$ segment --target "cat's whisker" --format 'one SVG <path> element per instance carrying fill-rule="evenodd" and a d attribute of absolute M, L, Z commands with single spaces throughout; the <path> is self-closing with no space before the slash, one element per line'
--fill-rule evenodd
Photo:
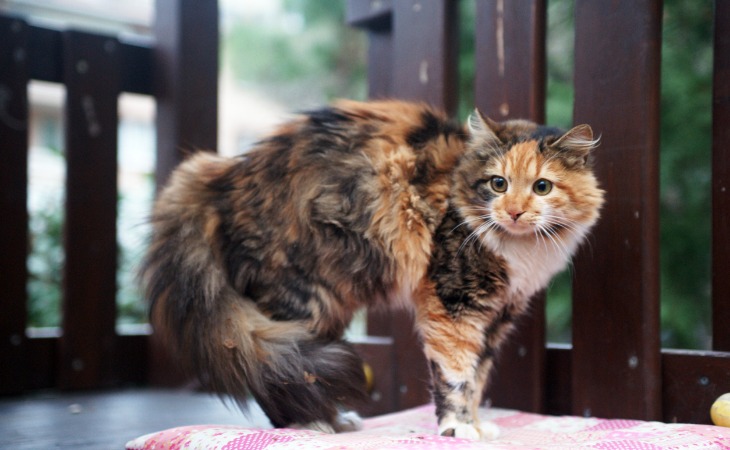
<path fill-rule="evenodd" d="M 477 239 L 479 231 L 479 227 L 484 226 L 480 224 L 477 228 L 472 230 L 472 231 L 462 243 L 457 251 L 457 255 L 461 254 L 461 253 L 466 246 L 472 241 Z M 466 220 L 459 225 L 460 226 L 469 222 L 470 221 Z"/>
<path fill-rule="evenodd" d="M 551 230 L 543 225 L 540 225 L 538 228 L 544 238 L 548 238 L 555 248 L 567 262 L 570 260 L 570 253 L 568 249 L 562 241 L 558 235 L 557 235 Z"/>
<path fill-rule="evenodd" d="M 542 216 L 550 227 L 555 228 L 563 228 L 575 233 L 579 233 L 583 230 L 576 221 L 566 218 L 547 214 L 543 214 Z"/>

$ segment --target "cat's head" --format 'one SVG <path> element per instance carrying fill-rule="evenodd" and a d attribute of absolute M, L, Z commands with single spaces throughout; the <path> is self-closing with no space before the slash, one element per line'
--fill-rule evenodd
<path fill-rule="evenodd" d="M 455 173 L 452 201 L 476 236 L 487 239 L 520 238 L 548 241 L 582 237 L 598 218 L 603 201 L 603 194 L 591 169 L 591 152 L 598 144 L 589 125 L 579 125 L 566 132 L 556 128 L 542 126 L 523 120 L 496 122 L 484 116 L 477 110 L 469 119 L 468 127 L 470 132 L 468 148 Z"/>

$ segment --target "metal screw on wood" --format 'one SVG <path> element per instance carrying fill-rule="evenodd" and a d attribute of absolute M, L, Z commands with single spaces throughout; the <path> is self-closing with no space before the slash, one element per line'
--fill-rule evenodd
<path fill-rule="evenodd" d="M 83 370 L 85 365 L 83 361 L 79 358 L 76 358 L 72 361 L 71 365 L 72 369 L 76 372 L 79 372 Z"/>
<path fill-rule="evenodd" d="M 638 363 L 639 361 L 637 356 L 631 356 L 628 361 L 628 364 L 629 368 L 634 369 L 638 367 Z"/>
<path fill-rule="evenodd" d="M 18 334 L 12 334 L 10 337 L 10 341 L 11 345 L 16 346 L 20 346 L 22 342 L 22 339 L 20 335 Z"/>
<path fill-rule="evenodd" d="M 104 44 L 104 50 L 108 53 L 113 53 L 116 49 L 116 42 L 112 40 L 106 40 Z"/>
<path fill-rule="evenodd" d="M 85 74 L 88 72 L 89 66 L 88 62 L 87 61 L 82 59 L 83 60 L 79 60 L 76 64 L 76 69 L 77 73 L 81 74 Z"/>

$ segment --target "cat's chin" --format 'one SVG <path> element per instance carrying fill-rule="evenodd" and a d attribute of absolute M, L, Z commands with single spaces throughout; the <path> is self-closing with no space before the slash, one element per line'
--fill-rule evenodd
<path fill-rule="evenodd" d="M 535 229 L 532 225 L 521 223 L 507 222 L 509 223 L 499 223 L 500 228 L 508 235 L 517 237 L 535 236 Z"/>

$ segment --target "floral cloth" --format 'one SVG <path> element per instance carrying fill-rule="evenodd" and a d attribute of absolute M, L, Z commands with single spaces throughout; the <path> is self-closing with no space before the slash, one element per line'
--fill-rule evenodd
<path fill-rule="evenodd" d="M 626 420 L 613 420 L 564 416 L 547 416 L 493 408 L 480 410 L 483 420 L 491 420 L 500 427 L 501 435 L 496 441 L 480 442 L 437 436 L 433 404 L 395 413 L 366 419 L 362 431 L 332 435 L 314 431 L 286 429 L 252 429 L 236 426 L 208 425 L 178 427 L 139 437 L 127 443 L 127 450 L 175 450 L 210 449 L 233 450 L 346 449 L 396 449 L 411 450 L 434 449 L 461 450 L 484 449 L 552 449 L 556 450 L 587 449 L 620 450 L 709 449 L 730 450 L 730 429 L 706 425 L 672 424 Z"/>

